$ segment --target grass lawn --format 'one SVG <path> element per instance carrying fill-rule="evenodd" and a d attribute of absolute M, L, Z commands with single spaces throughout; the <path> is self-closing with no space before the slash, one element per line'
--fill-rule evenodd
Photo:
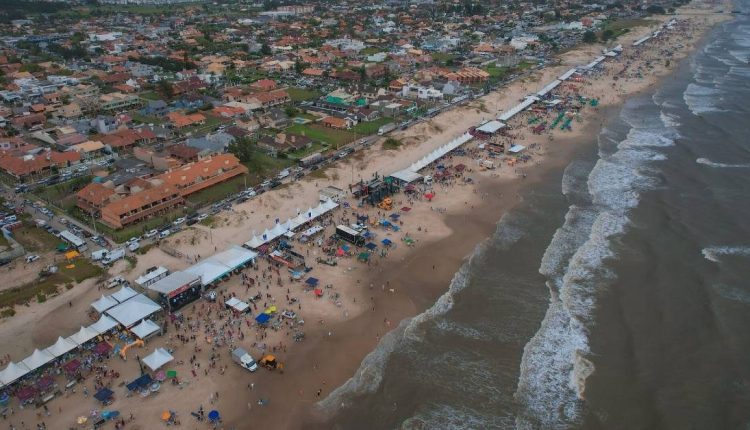
<path fill-rule="evenodd" d="M 161 95 L 154 91 L 147 91 L 139 94 L 140 97 L 147 100 L 153 100 L 151 101 L 161 100 L 162 96 Z"/>
<path fill-rule="evenodd" d="M 291 99 L 295 102 L 311 100 L 315 99 L 321 96 L 321 93 L 316 90 L 306 89 L 294 87 L 290 87 L 286 89 Z"/>
<path fill-rule="evenodd" d="M 58 272 L 52 275 L 45 277 L 41 277 L 34 281 L 21 286 L 0 292 L 0 307 L 11 307 L 17 304 L 22 304 L 38 297 L 45 297 L 57 293 L 61 286 L 68 284 L 78 283 L 87 279 L 100 276 L 104 271 L 100 267 L 95 265 L 85 258 L 79 257 L 74 260 L 69 264 L 62 263 L 58 267 Z M 71 268 L 65 267 L 72 264 Z"/>
<path fill-rule="evenodd" d="M 360 51 L 360 55 L 367 56 L 375 54 L 381 52 L 383 52 L 383 49 L 376 47 L 367 47 Z"/>
<path fill-rule="evenodd" d="M 164 124 L 164 119 L 153 116 L 149 116 L 134 112 L 130 115 L 133 120 L 145 124 Z"/>
<path fill-rule="evenodd" d="M 91 182 L 92 176 L 87 175 L 73 179 L 69 181 L 51 186 L 42 187 L 34 190 L 34 194 L 43 201 L 53 204 L 67 211 L 75 206 L 75 193 L 87 185 Z"/>
<path fill-rule="evenodd" d="M 3 234 L 0 234 L 0 247 L 9 247 L 9 243 Z"/>
<path fill-rule="evenodd" d="M 182 134 L 187 136 L 189 132 L 193 135 L 197 135 L 205 132 L 212 131 L 214 128 L 223 123 L 229 121 L 229 120 L 210 115 L 205 112 L 199 112 L 206 117 L 205 123 L 201 125 L 192 126 L 182 129 Z"/>
<path fill-rule="evenodd" d="M 377 133 L 380 127 L 389 123 L 393 122 L 393 118 L 380 118 L 373 121 L 365 122 L 361 122 L 352 128 L 351 131 L 358 134 L 365 135 L 372 135 Z"/>
<path fill-rule="evenodd" d="M 615 34 L 622 34 L 626 30 L 637 27 L 648 26 L 653 25 L 657 23 L 657 21 L 648 19 L 618 19 L 611 22 L 605 23 L 603 29 L 609 29 L 615 32 Z"/>
<path fill-rule="evenodd" d="M 262 151 L 258 150 L 253 152 L 252 159 L 243 163 L 249 170 L 247 183 L 250 187 L 258 184 L 263 181 L 264 178 L 269 176 L 294 164 L 293 160 L 285 158 L 278 158 L 270 156 Z"/>
<path fill-rule="evenodd" d="M 221 200 L 230 195 L 242 190 L 247 186 L 244 185 L 251 186 L 249 175 L 241 175 L 229 180 L 188 196 L 187 199 L 189 202 L 198 206 L 203 206 Z"/>
<path fill-rule="evenodd" d="M 288 153 L 289 160 L 299 160 L 307 156 L 316 152 L 322 152 L 328 149 L 328 146 L 322 143 L 317 142 L 312 144 L 309 148 L 306 148 Z"/>
<path fill-rule="evenodd" d="M 318 141 L 326 143 L 335 148 L 352 141 L 356 139 L 357 135 L 351 131 L 337 130 L 329 127 L 307 124 L 304 125 L 296 124 L 287 129 L 288 132 L 297 134 L 301 134 Z"/>
<path fill-rule="evenodd" d="M 447 53 L 437 52 L 431 55 L 433 61 L 438 63 L 445 64 L 450 60 L 453 60 L 455 57 L 455 55 Z"/>
<path fill-rule="evenodd" d="M 22 228 L 16 229 L 13 233 L 13 238 L 17 241 L 29 252 L 37 252 L 54 251 L 57 245 L 63 241 L 41 228 L 24 224 Z"/>
<path fill-rule="evenodd" d="M 510 69 L 506 67 L 497 67 L 492 65 L 483 69 L 490 74 L 490 78 L 494 80 L 499 80 L 504 78 L 510 71 Z"/>

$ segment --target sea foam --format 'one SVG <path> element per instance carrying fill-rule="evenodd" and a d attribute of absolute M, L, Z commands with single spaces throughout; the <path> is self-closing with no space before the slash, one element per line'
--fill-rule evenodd
<path fill-rule="evenodd" d="M 715 162 L 710 160 L 706 158 L 698 158 L 695 163 L 715 168 L 750 168 L 750 163 L 727 163 Z"/>
<path fill-rule="evenodd" d="M 713 262 L 718 263 L 723 256 L 729 256 L 750 257 L 750 246 L 716 246 L 712 247 L 707 247 L 701 250 L 705 259 Z"/>
<path fill-rule="evenodd" d="M 571 205 L 562 226 L 556 231 L 542 259 L 539 272 L 546 277 L 551 294 L 549 306 L 539 329 L 524 348 L 518 385 L 515 396 L 523 408 L 516 420 L 516 428 L 568 428 L 579 423 L 583 406 L 587 378 L 595 371 L 595 361 L 591 357 L 587 334 L 593 325 L 598 293 L 615 279 L 615 274 L 606 267 L 606 260 L 616 257 L 614 247 L 615 239 L 623 234 L 629 222 L 628 211 L 638 205 L 641 192 L 653 187 L 655 183 L 648 168 L 653 161 L 665 159 L 662 149 L 674 145 L 676 118 L 669 118 L 662 114 L 655 122 L 653 116 L 641 113 L 645 106 L 631 105 L 623 110 L 621 118 L 632 127 L 610 155 L 601 146 L 605 142 L 600 139 L 600 158 L 588 176 L 587 185 L 590 201 L 588 205 Z M 569 189 L 576 181 L 564 176 L 562 184 Z"/>

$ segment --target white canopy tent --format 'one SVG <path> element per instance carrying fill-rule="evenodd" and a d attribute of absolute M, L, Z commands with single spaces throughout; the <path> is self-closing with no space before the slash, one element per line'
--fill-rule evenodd
<path fill-rule="evenodd" d="M 27 368 L 32 371 L 37 369 L 54 360 L 55 356 L 44 350 L 35 349 L 33 353 L 28 357 L 21 362 Z"/>
<path fill-rule="evenodd" d="M 122 303 L 135 296 L 139 294 L 131 288 L 127 286 L 124 286 L 119 290 L 110 296 L 120 303 Z"/>
<path fill-rule="evenodd" d="M 566 72 L 558 78 L 561 81 L 565 81 L 571 77 L 576 73 L 577 73 L 577 68 L 572 68 Z"/>
<path fill-rule="evenodd" d="M 78 332 L 72 335 L 67 339 L 77 344 L 78 345 L 82 345 L 89 341 L 98 335 L 98 333 L 90 328 L 82 326 Z"/>
<path fill-rule="evenodd" d="M 249 241 L 245 242 L 244 246 L 251 249 L 256 249 L 263 245 L 265 242 L 261 237 L 254 235 L 253 236 Z"/>
<path fill-rule="evenodd" d="M 209 258 L 220 263 L 228 267 L 232 270 L 243 266 L 256 258 L 258 254 L 256 252 L 243 248 L 239 246 L 233 245 L 226 250 L 216 254 Z"/>
<path fill-rule="evenodd" d="M 244 312 L 248 310 L 249 306 L 248 304 L 240 300 L 235 297 L 232 297 L 224 303 L 228 306 L 238 312 Z"/>
<path fill-rule="evenodd" d="M 167 363 L 173 360 L 173 356 L 169 352 L 163 348 L 156 348 L 155 351 L 142 359 L 142 362 L 147 366 L 153 371 L 156 371 Z"/>
<path fill-rule="evenodd" d="M 434 150 L 426 156 L 409 166 L 408 170 L 416 172 L 426 167 L 472 139 L 472 135 L 468 133 L 464 133 L 464 134 L 444 145 Z"/>
<path fill-rule="evenodd" d="M 232 271 L 229 267 L 217 261 L 210 258 L 208 258 L 184 270 L 184 272 L 200 276 L 202 286 L 210 285 Z"/>
<path fill-rule="evenodd" d="M 161 310 L 161 307 L 143 294 L 139 294 L 113 308 L 105 312 L 119 323 L 125 327 L 129 327 L 142 320 Z"/>
<path fill-rule="evenodd" d="M 29 373 L 31 371 L 24 364 L 20 363 L 15 363 L 11 362 L 7 367 L 0 372 L 0 382 L 4 385 L 8 385 L 14 382 Z"/>
<path fill-rule="evenodd" d="M 585 69 L 590 70 L 597 66 L 600 63 L 606 59 L 606 57 L 604 56 L 599 56 L 590 63 L 584 67 Z"/>
<path fill-rule="evenodd" d="M 526 109 L 530 106 L 535 102 L 539 100 L 539 98 L 535 96 L 528 96 L 520 103 L 497 117 L 498 121 L 508 121 L 516 115 Z"/>
<path fill-rule="evenodd" d="M 145 319 L 140 323 L 130 329 L 130 332 L 142 340 L 146 338 L 160 330 L 160 326 L 155 323 L 149 319 Z"/>
<path fill-rule="evenodd" d="M 109 309 L 119 304 L 119 302 L 113 298 L 109 296 L 102 295 L 101 298 L 93 302 L 91 306 L 100 314 Z"/>
<path fill-rule="evenodd" d="M 302 238 L 303 237 L 309 237 L 314 235 L 318 233 L 319 232 L 324 230 L 324 226 L 317 225 L 312 227 L 311 227 L 301 233 Z"/>
<path fill-rule="evenodd" d="M 489 134 L 493 134 L 505 127 L 505 124 L 501 122 L 496 120 L 492 120 L 484 124 L 476 129 L 478 131 Z"/>
<path fill-rule="evenodd" d="M 393 173 L 390 176 L 408 184 L 416 181 L 422 178 L 424 176 L 408 169 L 404 169 Z"/>
<path fill-rule="evenodd" d="M 316 219 L 317 218 L 338 207 L 338 203 L 331 200 L 326 200 L 314 208 L 310 207 L 305 211 L 301 211 L 297 217 L 288 219 L 285 223 L 276 223 L 272 229 L 266 231 L 260 236 L 253 234 L 252 238 L 243 245 L 247 248 L 256 249 L 263 245 L 272 241 L 281 236 L 286 236 L 288 232 Z"/>
<path fill-rule="evenodd" d="M 106 315 L 102 315 L 98 321 L 88 327 L 94 331 L 98 334 L 103 334 L 116 327 L 118 324 L 115 320 Z"/>
<path fill-rule="evenodd" d="M 556 79 L 548 84 L 536 93 L 538 97 L 544 97 L 562 83 L 562 81 Z"/>
<path fill-rule="evenodd" d="M 67 339 L 58 336 L 58 340 L 54 344 L 44 350 L 55 357 L 59 357 L 72 350 L 78 347 L 74 342 Z"/>

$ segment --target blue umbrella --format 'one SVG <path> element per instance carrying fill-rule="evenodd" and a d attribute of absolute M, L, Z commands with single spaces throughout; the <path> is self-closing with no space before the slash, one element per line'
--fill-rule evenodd
<path fill-rule="evenodd" d="M 218 421 L 220 417 L 219 413 L 217 410 L 213 410 L 209 412 L 208 415 L 209 420 L 214 421 Z"/>

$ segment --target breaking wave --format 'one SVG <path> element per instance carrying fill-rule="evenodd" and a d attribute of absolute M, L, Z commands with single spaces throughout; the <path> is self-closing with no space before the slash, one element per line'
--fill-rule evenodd
<path fill-rule="evenodd" d="M 706 158 L 698 158 L 695 163 L 717 168 L 750 168 L 750 163 L 735 163 L 737 164 L 725 163 L 715 162 L 710 160 Z"/>
<path fill-rule="evenodd" d="M 587 182 L 589 201 L 571 205 L 562 226 L 556 231 L 542 259 L 539 272 L 547 278 L 547 285 L 550 290 L 550 304 L 538 331 L 524 348 L 518 385 L 515 396 L 523 408 L 516 420 L 516 428 L 567 428 L 580 421 L 587 379 L 595 370 L 595 364 L 590 356 L 588 333 L 592 324 L 598 293 L 615 279 L 614 273 L 606 268 L 606 261 L 617 256 L 613 247 L 615 239 L 623 234 L 629 222 L 628 211 L 637 206 L 641 192 L 655 186 L 647 168 L 652 161 L 665 159 L 660 149 L 673 145 L 676 132 L 670 127 L 677 123 L 661 115 L 661 122 L 639 112 L 644 106 L 629 106 L 622 111 L 621 118 L 632 127 L 609 155 L 600 138 L 600 158 L 588 175 Z M 564 176 L 563 183 L 568 191 L 577 180 Z M 566 168 L 566 175 L 577 171 Z"/>
<path fill-rule="evenodd" d="M 703 249 L 702 253 L 705 259 L 717 263 L 719 262 L 721 257 L 725 256 L 729 256 L 750 257 L 750 246 L 721 246 L 717 247 L 708 247 Z"/>
<path fill-rule="evenodd" d="M 435 429 L 454 430 L 500 428 L 510 428 L 513 424 L 512 418 L 500 416 L 494 414 L 490 415 L 465 406 L 461 407 L 445 404 L 431 404 L 413 416 L 404 421 L 400 427 L 401 430 L 416 430 Z"/>
<path fill-rule="evenodd" d="M 355 374 L 342 385 L 333 390 L 328 396 L 317 404 L 325 413 L 333 413 L 344 404 L 353 396 L 371 393 L 375 392 L 381 384 L 389 357 L 396 349 L 409 342 L 417 342 L 423 339 L 423 324 L 435 318 L 448 312 L 453 306 L 454 296 L 468 285 L 470 267 L 474 258 L 482 253 L 484 244 L 479 244 L 471 256 L 454 275 L 449 288 L 432 306 L 424 312 L 414 317 L 405 319 L 400 322 L 398 327 L 384 335 L 375 349 L 364 358 Z"/>
<path fill-rule="evenodd" d="M 696 84 L 690 83 L 683 94 L 683 99 L 693 114 L 698 115 L 711 112 L 722 112 L 723 110 L 718 107 L 717 104 L 721 99 L 722 92 L 717 89 Z"/>

